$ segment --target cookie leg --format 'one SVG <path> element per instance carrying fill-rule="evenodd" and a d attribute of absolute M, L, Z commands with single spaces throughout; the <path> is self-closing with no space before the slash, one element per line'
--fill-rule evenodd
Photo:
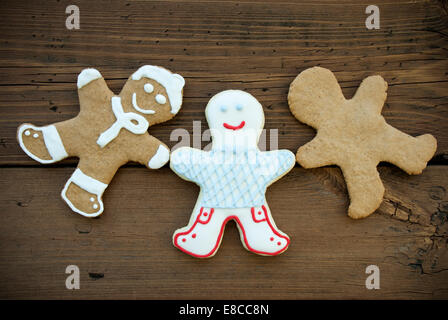
<path fill-rule="evenodd" d="M 19 144 L 25 153 L 33 159 L 44 164 L 53 163 L 61 160 L 69 156 L 65 148 L 58 131 L 55 125 L 51 125 L 40 127 L 25 123 L 19 126 L 17 133 Z"/>
<path fill-rule="evenodd" d="M 366 217 L 375 211 L 380 205 L 382 201 L 384 193 L 384 187 L 382 183 L 378 172 L 374 164 L 367 164 L 359 163 L 356 165 L 343 167 L 341 168 L 346 182 L 350 199 L 350 205 L 348 211 L 348 215 L 352 218 L 357 219 Z"/>
<path fill-rule="evenodd" d="M 427 165 L 427 163 L 433 156 L 437 148 L 437 141 L 431 134 L 425 134 L 417 137 L 413 137 L 402 132 L 390 126 L 389 125 L 383 139 L 386 143 L 384 145 L 383 155 L 385 155 L 384 160 L 393 164 L 410 174 L 420 174 Z"/>
<path fill-rule="evenodd" d="M 202 258 L 212 257 L 216 252 L 221 242 L 227 216 L 223 210 L 210 208 L 201 207 L 199 211 L 194 213 L 195 217 L 191 219 L 191 223 L 186 227 L 176 230 L 173 236 L 173 244 L 182 251 L 195 257 Z"/>
<path fill-rule="evenodd" d="M 242 243 L 245 248 L 250 251 L 262 255 L 277 255 L 283 252 L 288 248 L 290 241 L 289 237 L 278 229 L 273 220 L 267 205 L 263 205 L 260 207 L 253 207 L 250 209 L 245 209 L 244 211 L 237 215 L 237 222 Z"/>
<path fill-rule="evenodd" d="M 103 212 L 104 208 L 102 197 L 103 194 L 108 185 L 88 175 L 78 167 L 67 182 L 62 190 L 61 195 L 64 200 L 73 211 L 87 217 L 95 217 L 99 215 Z"/>

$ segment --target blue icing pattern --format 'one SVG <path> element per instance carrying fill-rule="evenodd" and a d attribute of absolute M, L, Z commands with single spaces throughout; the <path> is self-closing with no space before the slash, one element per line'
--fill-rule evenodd
<path fill-rule="evenodd" d="M 232 152 L 220 150 L 214 150 L 207 152 L 190 148 L 181 148 L 174 153 L 170 163 L 173 170 L 187 179 L 194 182 L 200 186 L 202 191 L 202 202 L 201 206 L 215 208 L 244 208 L 264 205 L 265 199 L 265 192 L 268 185 L 288 171 L 295 161 L 294 155 L 288 150 L 283 150 L 264 152 L 257 150 L 248 150 L 240 152 Z"/>

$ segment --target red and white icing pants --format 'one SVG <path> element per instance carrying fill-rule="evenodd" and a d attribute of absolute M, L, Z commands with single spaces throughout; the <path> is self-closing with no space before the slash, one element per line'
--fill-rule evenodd
<path fill-rule="evenodd" d="M 213 256 L 219 247 L 222 238 L 226 223 L 230 220 L 234 220 L 237 224 L 243 246 L 248 250 L 261 255 L 276 255 L 281 253 L 287 249 L 290 241 L 289 237 L 278 229 L 273 220 L 267 205 L 263 205 L 259 207 L 230 209 L 201 207 L 193 213 L 189 225 L 176 231 L 173 236 L 173 242 L 176 247 L 186 253 L 196 257 L 205 258 Z"/>

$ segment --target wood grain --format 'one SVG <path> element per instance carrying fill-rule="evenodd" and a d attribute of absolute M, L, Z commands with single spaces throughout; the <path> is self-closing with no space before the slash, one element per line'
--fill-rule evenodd
<path fill-rule="evenodd" d="M 381 11 L 381 30 L 367 30 L 364 24 L 368 1 L 244 1 L 77 1 L 81 14 L 81 30 L 68 31 L 65 26 L 67 0 L 11 1 L 0 1 L 0 266 L 0 298 L 111 299 L 310 299 L 314 298 L 417 299 L 448 298 L 448 169 L 446 160 L 448 156 L 448 16 L 437 1 L 374 1 Z M 302 169 L 298 167 L 268 189 L 267 197 L 277 225 L 292 238 L 292 244 L 284 254 L 272 259 L 248 253 L 241 245 L 236 227 L 229 222 L 220 250 L 212 260 L 196 260 L 175 249 L 171 243 L 172 232 L 187 223 L 198 193 L 197 186 L 180 179 L 167 168 L 155 171 L 131 165 L 120 170 L 105 195 L 106 212 L 98 219 L 89 220 L 71 212 L 58 195 L 74 168 L 77 159 L 68 159 L 54 166 L 40 166 L 21 151 L 15 137 L 17 126 L 24 121 L 42 125 L 73 118 L 79 110 L 76 88 L 76 75 L 85 67 L 99 68 L 113 92 L 118 93 L 131 73 L 144 64 L 161 65 L 183 75 L 186 80 L 183 108 L 171 122 L 149 128 L 151 133 L 171 147 L 177 143 L 169 138 L 173 129 L 185 128 L 193 139 L 193 121 L 201 121 L 202 130 L 207 129 L 203 110 L 210 97 L 219 91 L 232 88 L 247 90 L 264 105 L 267 129 L 278 129 L 278 147 L 295 151 L 315 135 L 312 129 L 300 123 L 290 114 L 286 100 L 289 84 L 299 72 L 316 64 L 330 69 L 336 74 L 346 97 L 351 97 L 364 77 L 381 74 L 389 84 L 388 97 L 383 112 L 388 123 L 413 136 L 431 132 L 438 140 L 437 156 L 421 176 L 409 176 L 395 167 L 382 165 L 380 172 L 387 191 L 382 206 L 369 218 L 355 222 L 346 216 L 348 201 L 344 181 L 338 168 Z M 65 290 L 65 267 L 72 263 L 81 269 L 81 290 Z M 381 290 L 367 290 L 365 268 L 371 264 L 379 265 L 381 272 Z"/>
<path fill-rule="evenodd" d="M 191 134 L 192 121 L 202 121 L 203 131 L 207 128 L 203 111 L 209 97 L 222 90 L 232 88 L 246 90 L 257 97 L 266 109 L 266 129 L 279 129 L 281 147 L 295 150 L 314 136 L 313 130 L 295 120 L 289 112 L 286 98 L 289 84 L 300 71 L 316 65 L 330 68 L 337 76 L 347 97 L 352 96 L 363 78 L 373 74 L 381 74 L 389 84 L 388 97 L 383 113 L 390 124 L 412 135 L 431 133 L 439 140 L 438 155 L 445 158 L 448 153 L 447 106 L 448 79 L 447 38 L 447 17 L 436 2 L 418 1 L 414 3 L 377 1 L 377 5 L 381 7 L 381 30 L 370 31 L 364 26 L 366 4 L 356 1 L 315 3 L 213 2 L 202 1 L 198 2 L 96 1 L 79 2 L 82 20 L 80 30 L 70 31 L 65 28 L 65 13 L 66 1 L 36 1 L 30 2 L 2 1 L 0 13 L 0 67 L 3 76 L 0 80 L 0 141 L 2 149 L 0 164 L 36 164 L 19 149 L 14 133 L 19 123 L 28 122 L 43 125 L 75 117 L 79 109 L 75 84 L 77 75 L 84 67 L 96 67 L 101 71 L 113 91 L 118 93 L 131 73 L 144 64 L 162 65 L 186 77 L 185 98 L 181 112 L 170 122 L 150 129 L 151 133 L 171 146 L 170 134 L 174 128 L 186 128 Z"/>
<path fill-rule="evenodd" d="M 0 188 L 2 211 L 0 218 L 0 298 L 82 298 L 217 299 L 380 298 L 448 298 L 448 255 L 447 244 L 448 226 L 446 222 L 448 211 L 448 169 L 443 166 L 431 166 L 423 175 L 410 177 L 396 168 L 380 169 L 387 191 L 384 203 L 377 212 L 367 219 L 356 221 L 346 216 L 348 202 L 339 168 L 308 170 L 297 168 L 269 188 L 267 198 L 277 225 L 292 238 L 292 244 L 285 253 L 277 257 L 266 258 L 247 252 L 242 246 L 234 223 L 228 223 L 221 246 L 215 257 L 205 260 L 194 259 L 173 247 L 171 239 L 174 230 L 187 224 L 199 188 L 173 175 L 167 167 L 154 172 L 143 168 L 127 168 L 120 170 L 104 197 L 106 209 L 99 219 L 87 219 L 71 212 L 58 195 L 73 168 L 0 168 Z M 77 265 L 81 272 L 81 290 L 65 290 L 65 267 L 71 264 Z M 381 269 L 381 290 L 365 289 L 365 268 L 373 263 Z"/>

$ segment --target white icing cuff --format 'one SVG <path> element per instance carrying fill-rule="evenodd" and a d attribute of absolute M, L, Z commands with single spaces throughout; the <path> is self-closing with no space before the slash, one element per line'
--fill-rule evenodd
<path fill-rule="evenodd" d="M 18 137 L 19 143 L 24 152 L 33 159 L 39 162 L 44 164 L 53 163 L 68 157 L 68 155 L 58 132 L 55 126 L 51 125 L 43 127 L 37 127 L 32 125 L 24 124 L 19 129 L 18 133 Z M 42 159 L 38 157 L 29 151 L 26 147 L 23 142 L 22 136 L 24 131 L 29 129 L 42 132 L 42 133 L 47 151 L 52 158 L 48 160 Z"/>
<path fill-rule="evenodd" d="M 91 82 L 92 81 L 102 77 L 102 76 L 98 70 L 91 68 L 87 68 L 89 69 L 84 69 L 78 76 L 77 85 L 78 89 L 80 89 Z"/>
<path fill-rule="evenodd" d="M 148 163 L 148 167 L 152 169 L 158 169 L 160 168 L 169 161 L 169 149 L 162 145 L 160 145 L 156 153 L 150 160 Z"/>
<path fill-rule="evenodd" d="M 73 211 L 87 217 L 95 217 L 101 214 L 104 210 L 104 206 L 101 197 L 108 185 L 101 182 L 85 174 L 78 168 L 75 171 L 65 185 L 60 195 Z M 67 190 L 71 183 L 75 184 L 84 190 L 97 196 L 99 205 L 98 211 L 91 213 L 87 213 L 78 209 L 67 197 L 66 194 Z"/>
<path fill-rule="evenodd" d="M 96 195 L 99 197 L 101 196 L 108 185 L 101 182 L 85 174 L 78 168 L 74 172 L 69 180 L 77 185 L 81 188 L 88 192 Z"/>
<path fill-rule="evenodd" d="M 48 151 L 54 161 L 58 161 L 64 158 L 69 157 L 64 147 L 63 143 L 57 130 L 54 125 L 50 125 L 42 128 L 42 132 L 44 139 L 45 144 Z"/>

